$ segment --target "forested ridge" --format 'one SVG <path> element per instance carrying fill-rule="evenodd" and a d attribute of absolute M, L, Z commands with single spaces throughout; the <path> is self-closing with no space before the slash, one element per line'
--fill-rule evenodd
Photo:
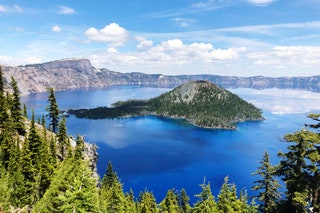
<path fill-rule="evenodd" d="M 204 182 L 199 184 L 199 193 L 195 195 L 188 195 L 186 189 L 168 189 L 166 196 L 161 200 L 156 200 L 151 189 L 142 191 L 136 198 L 132 190 L 124 192 L 120 181 L 110 161 L 101 180 L 93 170 L 89 158 L 84 151 L 85 143 L 80 135 L 74 140 L 68 135 L 66 125 L 67 119 L 60 115 L 53 88 L 48 89 L 48 101 L 47 114 L 40 118 L 36 118 L 32 112 L 31 121 L 27 117 L 27 110 L 25 106 L 21 106 L 18 86 L 12 77 L 10 84 L 10 93 L 5 88 L 1 68 L 0 69 L 0 212 L 34 212 L 38 213 L 53 212 L 129 212 L 138 213 L 157 212 L 196 213 L 200 212 L 213 213 L 242 212 L 246 213 L 263 212 L 320 212 L 320 172 L 320 137 L 319 133 L 320 123 L 320 114 L 310 114 L 309 117 L 316 123 L 308 124 L 299 131 L 285 135 L 281 141 L 288 144 L 288 149 L 284 152 L 279 152 L 279 165 L 271 165 L 268 152 L 263 155 L 259 166 L 253 175 L 257 175 L 257 179 L 251 189 L 257 191 L 257 195 L 254 199 L 248 197 L 246 190 L 237 190 L 235 183 L 230 183 L 227 175 L 217 196 L 212 194 L 210 184 L 204 177 Z M 284 195 L 279 192 L 279 179 L 284 181 Z M 189 203 L 190 196 L 196 196 L 196 203 Z M 44 116 L 48 117 L 49 123 L 47 124 Z"/>
<path fill-rule="evenodd" d="M 236 127 L 236 123 L 249 120 L 263 120 L 262 112 L 252 104 L 242 99 L 238 96 L 207 81 L 192 81 L 181 85 L 172 90 L 157 97 L 146 100 L 137 100 L 119 101 L 113 104 L 113 107 L 99 107 L 91 109 L 87 109 L 69 110 L 68 113 L 74 115 L 79 118 L 99 119 L 106 118 L 113 118 L 131 116 L 138 116 L 153 115 L 174 118 L 184 119 L 195 125 L 202 127 L 211 128 L 233 129 Z"/>

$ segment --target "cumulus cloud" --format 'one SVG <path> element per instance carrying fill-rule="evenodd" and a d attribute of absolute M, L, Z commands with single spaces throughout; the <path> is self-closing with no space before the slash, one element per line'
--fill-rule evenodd
<path fill-rule="evenodd" d="M 51 32 L 61 32 L 61 28 L 57 25 L 53 26 L 51 30 L 53 31 Z"/>
<path fill-rule="evenodd" d="M 153 41 L 152 40 L 148 40 L 142 37 L 136 37 L 136 40 L 139 41 L 139 45 L 138 43 L 137 46 L 136 46 L 138 50 L 145 50 L 151 47 L 152 47 L 153 43 Z"/>
<path fill-rule="evenodd" d="M 280 68 L 293 66 L 306 67 L 313 66 L 311 67 L 320 66 L 320 61 L 318 60 L 320 57 L 320 46 L 274 46 L 272 49 L 261 52 L 255 52 L 248 54 L 248 58 L 255 60 L 255 65 L 272 65 Z"/>
<path fill-rule="evenodd" d="M 113 68 L 115 65 L 119 70 L 119 66 L 127 67 L 132 70 L 137 67 L 141 67 L 145 68 L 148 67 L 154 70 L 173 66 L 177 68 L 187 66 L 195 66 L 195 64 L 200 64 L 210 66 L 218 61 L 221 65 L 224 62 L 229 62 L 233 60 L 237 60 L 240 56 L 242 52 L 246 51 L 246 48 L 236 48 L 220 49 L 214 48 L 211 43 L 199 43 L 195 42 L 190 44 L 185 44 L 181 39 L 172 39 L 161 42 L 155 45 L 153 41 L 140 37 L 136 38 L 138 42 L 137 49 L 141 51 L 131 52 L 120 52 L 108 50 L 98 54 L 93 54 L 90 58 L 95 65 L 102 67 L 106 67 Z"/>
<path fill-rule="evenodd" d="M 75 14 L 76 12 L 74 9 L 69 7 L 60 5 L 61 6 L 58 6 L 59 9 L 58 14 L 68 15 Z"/>
<path fill-rule="evenodd" d="M 265 6 L 270 4 L 278 0 L 246 0 L 250 3 L 258 6 Z"/>
<path fill-rule="evenodd" d="M 116 23 L 112 23 L 108 25 L 101 29 L 97 29 L 93 27 L 89 28 L 85 33 L 85 34 L 89 40 L 89 41 L 104 42 L 109 43 L 110 46 L 120 46 L 124 44 L 127 40 L 129 35 L 128 31 L 117 24 Z"/>

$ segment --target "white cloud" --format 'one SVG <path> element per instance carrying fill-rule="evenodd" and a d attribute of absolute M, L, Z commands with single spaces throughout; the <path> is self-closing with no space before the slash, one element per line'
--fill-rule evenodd
<path fill-rule="evenodd" d="M 99 30 L 93 27 L 89 28 L 85 33 L 85 34 L 88 38 L 91 41 L 104 42 L 109 43 L 110 46 L 120 46 L 124 44 L 127 40 L 129 35 L 128 31 L 117 24 L 116 23 L 112 23 Z"/>
<path fill-rule="evenodd" d="M 62 14 L 67 15 L 75 14 L 76 12 L 74 9 L 69 7 L 60 5 L 61 6 L 58 6 L 59 9 L 58 14 Z"/>
<path fill-rule="evenodd" d="M 5 5 L 0 5 L 0 12 L 5 13 L 23 13 L 23 9 L 18 5 L 9 6 Z"/>
<path fill-rule="evenodd" d="M 138 50 L 145 50 L 151 47 L 152 47 L 153 43 L 153 41 L 152 40 L 148 40 L 142 37 L 136 37 L 136 41 L 137 40 L 139 41 L 139 45 L 138 43 L 136 47 Z"/>
<path fill-rule="evenodd" d="M 258 6 L 265 6 L 270 4 L 278 0 L 246 0 L 250 3 Z"/>
<path fill-rule="evenodd" d="M 320 46 L 275 46 L 270 50 L 266 50 L 262 52 L 255 52 L 248 54 L 248 58 L 254 60 L 256 65 L 272 65 L 279 68 L 286 68 L 294 66 L 303 67 L 315 67 L 320 66 L 320 60 L 319 62 L 320 54 Z"/>
<path fill-rule="evenodd" d="M 53 26 L 51 30 L 53 31 L 51 32 L 61 32 L 61 28 L 57 25 Z"/>
<path fill-rule="evenodd" d="M 13 65 L 13 64 L 17 65 L 32 64 L 39 63 L 43 62 L 41 58 L 39 57 L 29 56 L 31 57 L 20 57 L 22 58 L 17 57 L 13 57 L 2 55 L 0 55 L 0 58 L 1 64 L 9 65 Z"/>
<path fill-rule="evenodd" d="M 7 11 L 5 7 L 2 5 L 0 5 L 0 12 L 6 13 L 5 12 Z"/>
<path fill-rule="evenodd" d="M 185 18 L 172 18 L 171 20 L 175 22 L 178 26 L 182 27 L 186 27 L 190 26 L 190 25 L 195 23 L 196 21 L 195 19 Z"/>
<path fill-rule="evenodd" d="M 140 71 L 137 67 L 143 67 L 144 70 L 150 68 L 154 71 L 155 69 L 162 70 L 168 67 L 175 67 L 178 73 L 178 67 L 193 67 L 200 64 L 203 64 L 196 68 L 200 70 L 203 65 L 211 66 L 217 62 L 222 63 L 227 63 L 240 57 L 240 53 L 247 50 L 244 48 L 240 48 L 218 49 L 214 48 L 212 44 L 208 43 L 197 43 L 185 44 L 181 39 L 173 39 L 162 42 L 154 46 L 152 41 L 141 37 L 136 39 L 141 42 L 136 47 L 141 51 L 137 52 L 118 52 L 109 50 L 102 52 L 93 54 L 90 58 L 95 66 L 102 67 L 107 67 L 113 69 L 115 66 L 119 70 L 121 66 L 126 67 L 132 70 L 138 69 Z M 186 72 L 190 72 L 190 70 L 185 70 Z"/>

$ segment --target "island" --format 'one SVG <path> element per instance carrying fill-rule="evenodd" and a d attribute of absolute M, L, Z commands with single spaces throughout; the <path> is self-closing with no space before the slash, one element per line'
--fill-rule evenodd
<path fill-rule="evenodd" d="M 137 116 L 145 116 L 152 115 L 176 119 L 183 119 L 197 126 L 206 128 L 235 129 L 237 123 L 247 121 L 254 121 L 263 120 L 262 111 L 253 105 L 227 90 L 219 87 L 211 82 L 202 80 L 188 82 L 177 87 L 172 90 L 157 97 L 146 100 L 135 100 L 119 101 L 113 104 L 112 107 L 100 107 L 89 109 L 72 109 L 67 111 L 68 115 L 73 115 L 79 118 L 96 119 L 115 118 L 119 118 Z"/>

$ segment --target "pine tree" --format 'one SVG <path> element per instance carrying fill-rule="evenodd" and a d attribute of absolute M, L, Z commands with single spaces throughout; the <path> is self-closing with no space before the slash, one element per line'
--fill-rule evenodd
<path fill-rule="evenodd" d="M 126 205 L 127 205 L 124 193 L 123 192 L 122 185 L 119 180 L 116 173 L 113 170 L 111 162 L 110 163 L 109 161 L 107 170 L 102 180 L 100 192 L 100 207 L 103 212 L 126 212 Z"/>
<path fill-rule="evenodd" d="M 311 184 L 312 201 L 311 205 L 315 213 L 316 211 L 320 212 L 320 170 L 319 172 L 320 164 L 320 149 L 319 145 L 320 137 L 320 114 L 309 114 L 308 117 L 312 119 L 312 120 L 316 122 L 315 124 L 311 124 L 307 125 L 309 127 L 317 131 L 319 139 L 318 142 L 314 143 L 314 147 L 310 153 L 308 154 L 308 158 L 309 158 L 312 165 L 311 168 L 313 174 L 311 179 Z"/>
<path fill-rule="evenodd" d="M 173 213 L 177 213 L 181 210 L 180 209 L 178 202 L 178 197 L 174 190 L 175 189 L 169 189 L 167 192 L 166 196 L 160 204 L 160 212 Z"/>
<path fill-rule="evenodd" d="M 117 174 L 113 171 L 113 167 L 111 162 L 109 160 L 107 167 L 107 169 L 101 183 L 103 187 L 107 189 L 113 185 L 114 183 L 119 182 Z"/>
<path fill-rule="evenodd" d="M 134 194 L 132 189 L 131 187 L 129 193 L 127 193 L 125 194 L 126 204 L 126 213 L 137 213 L 137 206 L 135 200 Z"/>
<path fill-rule="evenodd" d="M 153 193 L 146 190 L 144 192 L 140 192 L 139 200 L 138 205 L 138 213 L 156 213 L 158 212 L 156 200 L 155 199 Z"/>
<path fill-rule="evenodd" d="M 55 165 L 51 163 L 50 158 L 50 154 L 49 145 L 46 138 L 42 138 L 37 131 L 35 120 L 34 112 L 32 112 L 32 116 L 30 128 L 29 133 L 27 138 L 28 142 L 26 145 L 28 145 L 28 149 L 25 149 L 31 153 L 29 153 L 31 162 L 31 167 L 37 172 L 32 175 L 34 176 L 29 178 L 35 188 L 35 201 L 40 199 L 50 184 L 51 178 Z"/>
<path fill-rule="evenodd" d="M 78 159 L 79 160 L 84 158 L 84 141 L 82 136 L 78 135 L 77 136 L 76 141 L 76 145 L 75 149 L 74 154 L 75 159 Z"/>
<path fill-rule="evenodd" d="M 281 197 L 280 192 L 279 194 L 278 188 L 280 188 L 280 185 L 274 177 L 275 175 L 275 168 L 271 165 L 268 152 L 266 151 L 263 156 L 263 158 L 261 162 L 260 163 L 261 165 L 255 173 L 252 174 L 256 175 L 260 175 L 262 179 L 260 180 L 254 181 L 256 185 L 251 188 L 254 190 L 260 191 L 257 197 L 261 202 L 259 206 L 259 210 L 266 213 L 270 213 L 275 212 L 277 206 L 277 202 Z"/>
<path fill-rule="evenodd" d="M 241 200 L 238 199 L 237 195 L 236 188 L 235 184 L 231 184 L 230 185 L 228 175 L 226 178 L 225 176 L 224 182 L 221 188 L 218 196 L 218 200 L 217 204 L 219 211 L 226 212 L 240 212 L 244 209 L 242 209 L 242 204 Z"/>
<path fill-rule="evenodd" d="M 99 212 L 98 193 L 96 185 L 97 181 L 93 176 L 87 161 L 83 160 L 78 160 L 72 157 L 65 159 L 61 164 L 54 176 L 52 182 L 42 198 L 36 203 L 32 212 L 37 213 L 39 212 L 44 213 L 77 212 Z"/>
<path fill-rule="evenodd" d="M 23 108 L 23 117 L 28 118 L 28 114 L 26 105 L 24 103 Z"/>
<path fill-rule="evenodd" d="M 286 185 L 287 190 L 286 193 L 286 204 L 285 208 L 292 212 L 306 212 L 309 204 L 316 208 L 319 204 L 319 199 L 313 200 L 319 196 L 320 182 L 319 173 L 318 171 L 320 159 L 319 150 L 320 138 L 318 133 L 313 132 L 303 129 L 292 134 L 288 134 L 284 136 L 284 142 L 291 143 L 294 144 L 287 146 L 288 152 L 284 153 L 280 152 L 278 155 L 282 158 L 278 167 L 277 174 L 281 176 Z"/>
<path fill-rule="evenodd" d="M 198 198 L 198 200 L 194 205 L 192 212 L 197 213 L 218 213 L 217 204 L 216 204 L 214 196 L 213 196 L 211 191 L 210 182 L 208 183 L 207 184 L 205 178 L 204 181 L 200 186 L 202 190 L 198 195 L 197 193 L 196 197 Z"/>
<path fill-rule="evenodd" d="M 191 211 L 191 208 L 189 203 L 190 199 L 185 190 L 186 189 L 182 189 L 181 188 L 180 193 L 178 197 L 179 205 L 182 213 L 187 213 Z"/>
<path fill-rule="evenodd" d="M 54 133 L 55 131 L 56 133 L 59 122 L 59 110 L 58 105 L 56 99 L 55 93 L 53 89 L 54 88 L 48 88 L 47 90 L 49 94 L 48 99 L 49 106 L 47 107 L 48 115 L 47 115 L 50 121 L 49 125 L 49 129 L 51 129 Z"/>
<path fill-rule="evenodd" d="M 10 196 L 9 179 L 9 175 L 4 168 L 0 166 L 0 212 L 7 212 L 9 208 L 10 204 L 9 200 Z"/>
<path fill-rule="evenodd" d="M 68 189 L 61 195 L 57 198 L 61 201 L 62 205 L 58 208 L 60 212 L 67 212 L 65 213 L 71 212 L 88 213 L 90 212 L 95 213 L 99 213 L 98 190 L 96 184 L 96 179 L 92 177 L 92 172 L 89 167 L 87 162 L 81 159 L 75 160 L 80 162 L 77 169 L 77 173 L 72 181 L 68 183 Z"/>
<path fill-rule="evenodd" d="M 21 106 L 20 97 L 20 93 L 17 83 L 13 77 L 11 77 L 11 82 L 10 84 L 12 88 L 13 92 L 12 102 L 11 107 L 11 115 L 15 131 L 16 129 L 20 135 L 24 135 L 25 133 L 25 129 L 24 124 L 22 121 L 23 119 Z"/>
<path fill-rule="evenodd" d="M 65 116 L 63 116 L 61 121 L 59 123 L 59 128 L 57 135 L 58 141 L 58 145 L 62 159 L 63 158 L 67 155 L 67 152 L 70 148 L 70 141 L 67 133 L 66 120 Z"/>
<path fill-rule="evenodd" d="M 35 187 L 36 177 L 37 171 L 34 166 L 32 162 L 32 155 L 29 144 L 29 140 L 25 136 L 25 141 L 22 148 L 21 162 L 21 166 L 22 170 L 21 172 L 23 176 L 24 181 L 25 193 L 23 193 L 23 197 L 19 198 L 21 199 L 21 205 L 24 206 L 29 205 L 27 206 L 33 205 L 36 200 L 37 191 L 35 189 L 37 188 Z"/>

